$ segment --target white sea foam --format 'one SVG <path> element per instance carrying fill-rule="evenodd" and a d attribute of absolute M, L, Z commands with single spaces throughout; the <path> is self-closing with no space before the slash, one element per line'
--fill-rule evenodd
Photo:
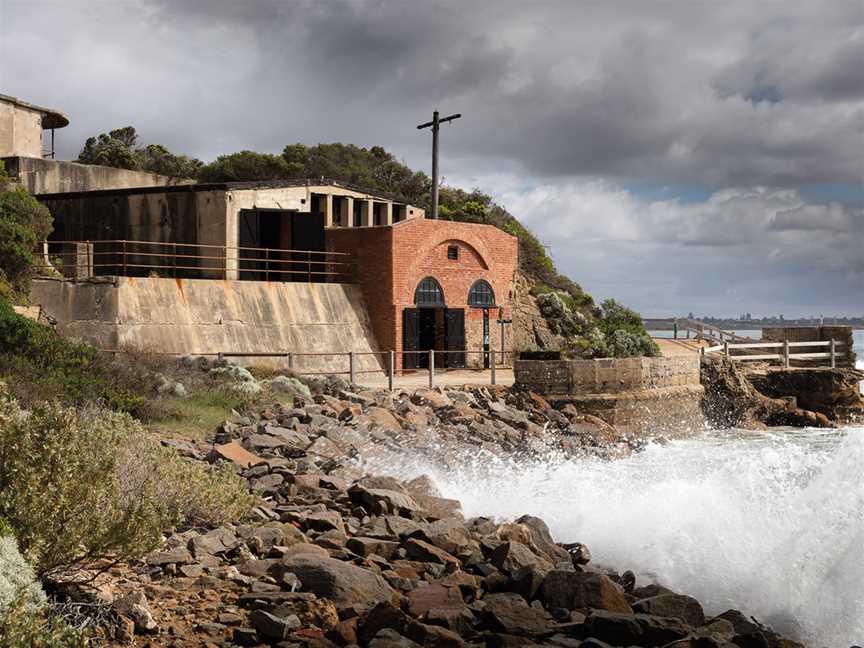
<path fill-rule="evenodd" d="M 445 496 L 460 499 L 468 516 L 487 515 L 509 519 L 529 512 L 545 519 L 558 541 L 582 541 L 590 546 L 596 562 L 621 570 L 632 569 L 643 580 L 654 579 L 672 588 L 696 596 L 712 614 L 734 607 L 814 646 L 847 646 L 864 640 L 864 429 L 847 429 L 844 434 L 822 431 L 755 433 L 730 432 L 654 446 L 625 460 L 611 462 L 555 459 L 520 464 L 472 458 L 453 471 L 444 471 L 417 464 L 416 459 L 390 460 L 381 469 L 407 478 L 426 471 L 433 477 Z"/>

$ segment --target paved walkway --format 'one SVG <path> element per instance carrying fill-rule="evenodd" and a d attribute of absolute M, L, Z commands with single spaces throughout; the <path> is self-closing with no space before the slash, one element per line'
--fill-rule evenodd
<path fill-rule="evenodd" d="M 463 369 L 459 370 L 440 370 L 435 373 L 435 386 L 487 385 L 491 384 L 491 372 L 487 370 L 478 370 Z M 428 386 L 429 382 L 428 371 L 421 370 L 394 377 L 394 388 Z M 372 388 L 386 388 L 388 384 L 387 376 L 383 374 L 366 374 L 358 376 L 358 383 L 364 386 Z M 496 374 L 496 384 L 508 386 L 512 385 L 514 381 L 513 369 L 497 369 Z"/>
<path fill-rule="evenodd" d="M 701 348 L 709 346 L 706 341 L 698 341 L 694 339 L 683 339 L 653 338 L 660 348 L 661 352 L 664 357 L 669 357 L 699 354 Z"/>

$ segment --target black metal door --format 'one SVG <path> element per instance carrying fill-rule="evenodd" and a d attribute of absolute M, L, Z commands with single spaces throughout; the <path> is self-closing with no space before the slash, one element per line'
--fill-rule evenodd
<path fill-rule="evenodd" d="M 263 274 L 260 270 L 263 264 L 257 258 L 259 254 L 255 251 L 241 248 L 261 248 L 261 234 L 260 215 L 257 210 L 242 209 L 239 214 L 239 220 L 238 245 L 241 249 L 237 251 L 240 272 L 238 277 L 242 280 L 263 280 Z"/>
<path fill-rule="evenodd" d="M 418 354 L 412 352 L 417 350 L 419 339 L 419 309 L 405 309 L 403 312 L 403 369 L 414 369 L 418 368 Z"/>
<path fill-rule="evenodd" d="M 325 218 L 323 213 L 294 213 L 291 218 L 291 247 L 299 252 L 292 253 L 292 265 L 291 281 L 308 281 L 319 282 L 326 281 L 329 275 L 323 274 L 336 268 L 330 270 L 324 262 L 327 257 L 323 254 L 317 254 L 313 252 L 323 252 L 325 248 Z"/>
<path fill-rule="evenodd" d="M 449 368 L 460 368 L 465 367 L 465 334 L 464 313 L 464 309 L 446 309 L 444 313 L 445 319 L 445 349 L 448 353 L 445 354 L 445 366 Z"/>

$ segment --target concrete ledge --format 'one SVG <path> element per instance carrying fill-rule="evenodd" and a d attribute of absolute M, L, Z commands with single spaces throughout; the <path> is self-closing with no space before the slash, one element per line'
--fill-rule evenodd
<path fill-rule="evenodd" d="M 694 354 L 689 356 L 616 358 L 585 360 L 516 360 L 514 364 L 515 378 L 517 382 L 546 395 L 612 394 L 640 390 L 700 384 L 700 357 Z"/>

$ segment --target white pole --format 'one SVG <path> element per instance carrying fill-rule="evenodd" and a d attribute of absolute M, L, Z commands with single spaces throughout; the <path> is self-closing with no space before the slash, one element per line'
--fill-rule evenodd
<path fill-rule="evenodd" d="M 429 387 L 430 389 L 434 388 L 434 381 L 435 361 L 434 350 L 429 350 Z"/>

